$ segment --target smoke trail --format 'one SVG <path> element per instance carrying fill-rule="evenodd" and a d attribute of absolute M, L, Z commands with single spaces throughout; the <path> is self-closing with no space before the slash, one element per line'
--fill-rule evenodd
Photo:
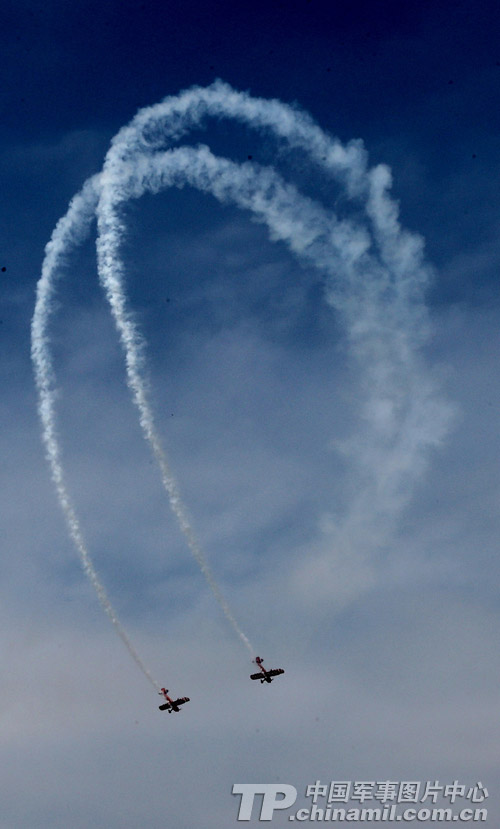
<path fill-rule="evenodd" d="M 61 459 L 61 452 L 57 436 L 55 418 L 55 392 L 53 368 L 46 330 L 53 305 L 54 279 L 67 257 L 72 247 L 83 242 L 90 229 L 97 203 L 99 177 L 93 177 L 84 186 L 81 193 L 74 197 L 67 213 L 58 223 L 47 246 L 41 277 L 37 286 L 36 304 L 32 324 L 32 354 L 39 397 L 39 410 L 42 426 L 42 435 L 58 498 L 72 539 L 79 554 L 84 571 L 93 586 L 99 601 L 136 664 L 153 686 L 159 691 L 160 686 L 142 660 L 130 640 L 121 624 L 95 569 L 83 537 L 78 519 L 71 501 L 64 476 Z"/>
<path fill-rule="evenodd" d="M 225 615 L 245 646 L 253 653 L 251 645 L 239 627 L 212 574 L 193 531 L 156 429 L 144 379 L 144 345 L 127 305 L 120 249 L 125 230 L 118 214 L 122 204 L 145 193 L 188 184 L 249 211 L 268 227 L 272 239 L 282 239 L 295 255 L 315 266 L 326 278 L 326 298 L 342 318 L 351 351 L 364 374 L 365 398 L 361 413 L 361 429 L 354 442 L 345 441 L 341 449 L 348 455 L 361 483 L 337 532 L 338 546 L 348 546 L 354 540 L 367 547 L 375 535 L 380 540 L 410 496 L 413 485 L 425 467 L 429 447 L 439 443 L 447 427 L 449 411 L 418 355 L 429 329 L 423 295 L 429 277 L 420 237 L 400 229 L 397 206 L 390 196 L 390 172 L 383 164 L 369 170 L 363 143 L 355 140 L 344 146 L 323 132 L 308 115 L 277 101 L 252 98 L 218 81 L 206 89 L 194 88 L 141 111 L 114 137 L 101 174 L 88 182 L 57 227 L 47 248 L 33 323 L 33 351 L 45 440 L 60 498 L 86 570 L 99 593 L 104 595 L 81 537 L 63 481 L 54 424 L 54 398 L 46 329 L 55 280 L 70 247 L 82 241 L 95 214 L 98 222 L 97 250 L 99 277 L 111 307 L 125 354 L 128 385 L 140 414 L 141 427 L 161 471 L 162 482 L 187 543 Z M 282 145 L 303 151 L 322 171 L 343 186 L 349 199 L 364 209 L 364 220 L 339 220 L 322 205 L 304 196 L 271 169 L 215 157 L 206 147 L 165 149 L 195 127 L 202 128 L 208 117 L 228 117 L 274 135 Z"/>
<path fill-rule="evenodd" d="M 186 509 L 181 499 L 177 483 L 172 473 L 155 426 L 152 410 L 148 400 L 142 373 L 143 365 L 141 342 L 134 323 L 126 308 L 126 301 L 122 281 L 123 267 L 118 255 L 118 247 L 123 234 L 123 228 L 108 200 L 109 186 L 109 176 L 104 172 L 101 194 L 97 209 L 98 226 L 97 255 L 99 276 L 107 296 L 126 356 L 127 381 L 140 415 L 140 425 L 160 468 L 162 482 L 181 530 L 191 551 L 226 618 L 239 638 L 253 656 L 254 651 L 249 639 L 240 628 L 210 569 L 188 517 Z M 118 190 L 128 199 L 132 194 L 127 187 L 127 181 L 121 180 Z M 116 187 L 113 193 L 116 200 Z"/>
<path fill-rule="evenodd" d="M 104 165 L 103 189 L 98 208 L 100 278 L 110 300 L 130 364 L 140 365 L 141 342 L 132 326 L 125 335 L 123 321 L 131 323 L 123 302 L 117 300 L 116 291 L 124 299 L 119 249 L 124 230 L 116 214 L 121 203 L 147 189 L 191 184 L 224 200 L 226 196 L 268 224 L 272 237 L 284 240 L 295 254 L 313 264 L 327 277 L 326 299 L 342 317 L 351 351 L 364 375 L 365 399 L 360 412 L 361 427 L 355 439 L 336 446 L 349 459 L 356 490 L 343 521 L 337 527 L 337 543 L 352 547 L 352 541 L 372 547 L 383 544 L 401 508 L 408 502 L 414 484 L 425 468 L 429 448 L 438 444 L 446 432 L 452 411 L 440 396 L 436 385 L 425 369 L 419 351 L 430 331 L 423 295 L 431 273 L 423 258 L 423 240 L 399 226 L 397 205 L 390 197 L 391 176 L 385 164 L 368 169 L 366 152 L 360 140 L 343 145 L 323 132 L 308 115 L 276 100 L 257 99 L 217 81 L 206 89 L 196 87 L 142 110 L 114 137 Z M 362 225 L 349 220 L 337 221 L 316 203 L 300 201 L 297 192 L 271 176 L 260 173 L 261 188 L 247 204 L 241 196 L 249 170 L 246 163 L 233 173 L 234 185 L 231 198 L 220 181 L 220 166 L 213 158 L 197 179 L 192 170 L 193 160 L 177 155 L 176 166 L 165 160 L 169 173 L 159 185 L 159 167 L 146 169 L 149 159 L 160 158 L 159 149 L 182 138 L 189 130 L 203 128 L 208 117 L 236 119 L 252 128 L 269 132 L 289 148 L 302 150 L 322 171 L 345 187 L 347 197 L 363 207 L 365 219 Z M 280 188 L 283 196 L 276 212 L 269 201 L 265 216 L 259 206 L 268 188 Z M 141 168 L 145 174 L 143 184 L 139 183 Z"/>

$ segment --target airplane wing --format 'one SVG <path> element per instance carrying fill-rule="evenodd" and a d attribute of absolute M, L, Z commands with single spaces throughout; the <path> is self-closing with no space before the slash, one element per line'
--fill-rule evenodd
<path fill-rule="evenodd" d="M 256 673 L 249 676 L 253 680 L 261 679 L 264 678 L 264 674 L 262 672 L 258 672 L 260 673 Z"/>
<path fill-rule="evenodd" d="M 162 711 L 170 709 L 171 707 L 170 703 L 167 702 L 159 706 L 159 710 L 163 710 Z"/>
<path fill-rule="evenodd" d="M 178 698 L 178 699 L 174 701 L 174 705 L 178 706 L 187 702 L 191 700 L 187 697 L 182 697 L 184 698 Z"/>
<path fill-rule="evenodd" d="M 284 669 L 272 669 L 265 672 L 270 676 L 276 676 L 284 673 Z"/>

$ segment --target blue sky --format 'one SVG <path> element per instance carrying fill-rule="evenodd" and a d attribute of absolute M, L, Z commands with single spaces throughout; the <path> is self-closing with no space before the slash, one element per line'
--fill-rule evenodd
<path fill-rule="evenodd" d="M 2 428 L 4 533 L 0 609 L 2 630 L 0 828 L 77 827 L 235 826 L 239 798 L 230 795 L 233 782 L 285 782 L 296 786 L 302 805 L 307 784 L 319 780 L 436 780 L 486 784 L 491 825 L 498 810 L 498 498 L 498 224 L 499 14 L 494 3 L 185 3 L 171 10 L 153 3 L 5 3 L 0 12 L 3 71 L 1 110 Z M 94 227 L 62 271 L 49 332 L 57 379 L 57 422 L 68 486 L 95 566 L 134 646 L 160 683 L 192 699 L 179 716 L 160 716 L 155 695 L 103 614 L 68 535 L 44 456 L 30 353 L 30 326 L 46 242 L 84 180 L 100 171 L 112 137 L 144 106 L 218 79 L 258 99 L 277 99 L 304 112 L 342 145 L 361 138 L 370 166 L 389 165 L 403 234 L 398 256 L 421 237 L 426 251 L 408 267 L 382 264 L 384 254 L 362 197 L 353 198 L 300 148 L 290 151 L 270 133 L 227 119 L 210 118 L 174 146 L 202 144 L 250 172 L 269 168 L 307 197 L 287 231 L 285 211 L 276 215 L 273 232 L 237 204 L 237 188 L 227 204 L 193 187 L 171 188 L 130 201 L 123 210 L 127 297 L 146 342 L 146 372 L 156 423 L 200 544 L 237 621 L 266 663 L 287 670 L 271 687 L 249 682 L 250 656 L 222 615 L 177 527 L 127 389 L 123 355 L 98 279 Z M 314 204 L 314 227 L 335 216 L 370 242 L 358 290 L 339 288 L 348 245 L 342 241 L 338 266 L 315 267 L 300 227 Z M 423 298 L 411 280 L 429 278 Z"/>

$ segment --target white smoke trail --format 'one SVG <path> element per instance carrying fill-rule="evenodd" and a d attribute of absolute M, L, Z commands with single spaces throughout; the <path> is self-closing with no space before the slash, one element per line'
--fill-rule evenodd
<path fill-rule="evenodd" d="M 32 324 L 32 354 L 39 397 L 39 410 L 42 426 L 42 435 L 58 498 L 72 539 L 80 557 L 84 571 L 95 590 L 99 601 L 136 664 L 153 686 L 159 691 L 160 686 L 140 657 L 121 624 L 95 569 L 83 537 L 78 519 L 71 501 L 64 476 L 61 459 L 61 452 L 57 436 L 55 417 L 55 403 L 56 395 L 53 370 L 48 338 L 46 331 L 53 303 L 55 277 L 64 263 L 72 247 L 82 242 L 88 233 L 95 214 L 98 195 L 99 178 L 95 177 L 86 182 L 80 194 L 74 197 L 67 213 L 58 223 L 47 246 L 41 277 L 38 283 L 35 309 Z"/>
<path fill-rule="evenodd" d="M 143 343 L 127 306 L 120 249 L 125 230 L 117 214 L 122 203 L 166 187 L 191 185 L 251 212 L 256 219 L 266 223 L 273 239 L 285 240 L 293 253 L 316 266 L 327 278 L 327 299 L 342 317 L 352 351 L 364 373 L 368 393 L 361 413 L 364 425 L 355 442 L 344 444 L 362 483 L 338 532 L 338 539 L 372 537 L 379 524 L 388 525 L 408 499 L 412 486 L 424 469 L 428 448 L 441 441 L 450 414 L 423 366 L 419 351 L 429 331 L 423 294 L 430 272 L 423 261 L 421 238 L 400 229 L 397 207 L 389 195 L 390 173 L 383 164 L 368 170 L 366 153 L 360 140 L 344 146 L 324 133 L 309 116 L 277 101 L 257 100 L 218 81 L 207 89 L 195 88 L 143 110 L 113 140 L 100 176 L 88 182 L 56 229 L 47 248 L 33 324 L 33 350 L 45 440 L 59 494 L 74 539 L 94 587 L 103 593 L 86 550 L 82 552 L 78 525 L 63 484 L 54 424 L 54 396 L 46 330 L 56 276 L 71 245 L 78 243 L 86 233 L 95 212 L 98 222 L 98 269 L 125 352 L 128 384 L 140 414 L 141 426 L 160 468 L 163 484 L 188 545 L 229 622 L 249 651 L 254 651 L 238 625 L 211 572 L 190 523 L 158 435 L 144 381 Z M 348 197 L 365 208 L 365 223 L 338 219 L 319 204 L 303 196 L 274 171 L 246 162 L 241 165 L 216 157 L 205 147 L 160 151 L 192 129 L 202 127 L 207 117 L 230 117 L 260 130 L 268 130 L 289 147 L 302 150 L 315 164 L 345 187 Z"/>
<path fill-rule="evenodd" d="M 159 155 L 136 158 L 133 166 L 128 164 L 115 182 L 106 168 L 103 175 L 101 195 L 97 209 L 98 227 L 97 251 L 99 275 L 109 301 L 126 357 L 127 381 L 140 415 L 140 423 L 146 438 L 160 467 L 163 484 L 188 545 L 220 606 L 229 622 L 250 653 L 254 655 L 254 649 L 238 624 L 216 582 L 190 523 L 176 483 L 157 433 L 143 378 L 142 344 L 134 322 L 127 310 L 123 279 L 123 266 L 118 252 L 123 235 L 123 227 L 116 214 L 117 204 L 133 197 L 139 197 L 146 190 L 154 192 L 175 184 L 181 186 L 187 182 L 214 195 L 222 201 L 232 200 L 241 207 L 250 209 L 278 232 L 281 227 L 272 220 L 280 215 L 282 224 L 285 210 L 292 211 L 289 222 L 293 232 L 293 247 L 297 252 L 318 235 L 318 229 L 312 227 L 313 221 L 317 226 L 324 217 L 322 210 L 315 210 L 312 202 L 307 202 L 309 227 L 297 217 L 303 200 L 294 188 L 285 185 L 275 173 L 269 170 L 257 172 L 254 166 L 248 165 L 244 171 L 228 160 L 218 159 L 206 148 L 195 150 L 184 148 Z"/>
<path fill-rule="evenodd" d="M 425 467 L 429 448 L 441 442 L 450 418 L 452 408 L 443 402 L 418 353 L 430 330 L 423 295 L 431 273 L 423 258 L 423 243 L 419 236 L 400 229 L 397 204 L 390 198 L 390 172 L 384 164 L 368 170 L 367 155 L 360 140 L 344 145 L 321 130 L 308 115 L 276 100 L 255 99 L 219 81 L 204 89 L 196 87 L 141 111 L 113 140 L 104 165 L 103 190 L 98 206 L 100 278 L 114 308 L 115 319 L 131 364 L 138 365 L 140 341 L 133 329 L 124 335 L 123 321 L 131 322 L 125 310 L 119 247 L 124 232 L 116 212 L 123 202 L 147 189 L 190 183 L 224 200 L 219 167 L 213 159 L 198 180 L 183 157 L 177 154 L 177 168 L 167 161 L 170 177 L 160 185 L 154 180 L 159 170 L 144 170 L 145 181 L 133 187 L 147 158 L 159 158 L 159 149 L 183 137 L 190 130 L 203 127 L 208 117 L 237 119 L 252 128 L 269 131 L 290 148 L 302 150 L 322 171 L 343 185 L 349 198 L 364 207 L 365 223 L 359 227 L 352 221 L 335 222 L 318 204 L 300 202 L 296 192 L 280 184 L 283 196 L 277 213 L 268 205 L 266 214 L 259 215 L 259 202 L 268 188 L 277 187 L 277 178 L 261 176 L 261 196 L 257 191 L 251 203 L 245 204 L 236 182 L 231 199 L 267 223 L 274 238 L 285 240 L 293 252 L 311 262 L 327 277 L 327 300 L 341 314 L 352 352 L 365 376 L 366 398 L 361 410 L 362 428 L 353 441 L 345 441 L 337 447 L 349 457 L 357 488 L 341 526 L 337 527 L 337 540 L 343 544 L 350 535 L 372 547 L 382 544 L 394 520 L 411 495 L 411 489 Z M 244 164 L 234 176 L 243 191 L 249 165 Z M 135 345 L 137 352 L 132 358 L 131 348 Z"/>
<path fill-rule="evenodd" d="M 140 415 L 140 425 L 160 468 L 162 482 L 181 530 L 191 551 L 226 618 L 239 638 L 253 656 L 254 652 L 251 643 L 238 624 L 213 575 L 189 520 L 179 492 L 179 488 L 171 470 L 154 423 L 153 413 L 149 403 L 142 372 L 143 366 L 141 341 L 135 325 L 127 309 L 122 277 L 123 267 L 118 254 L 119 245 L 123 235 L 123 228 L 116 215 L 114 208 L 117 192 L 127 199 L 132 195 L 129 182 L 121 180 L 118 187 L 110 188 L 110 176 L 106 170 L 103 175 L 101 194 L 97 209 L 98 226 L 97 253 L 99 276 L 105 290 L 126 355 L 127 381 Z M 110 204 L 108 200 L 110 190 L 115 200 Z M 137 176 L 133 174 L 133 181 L 137 182 Z"/>

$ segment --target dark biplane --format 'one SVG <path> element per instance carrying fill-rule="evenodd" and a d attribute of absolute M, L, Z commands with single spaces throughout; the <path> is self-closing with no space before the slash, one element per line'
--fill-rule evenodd
<path fill-rule="evenodd" d="M 168 689 L 162 688 L 159 694 L 165 698 L 166 702 L 159 706 L 159 710 L 166 710 L 170 713 L 173 711 L 178 712 L 181 710 L 179 706 L 185 703 L 190 701 L 188 697 L 184 697 L 174 700 L 168 696 Z"/>
<path fill-rule="evenodd" d="M 250 675 L 251 680 L 260 680 L 261 683 L 266 682 L 271 683 L 273 678 L 276 676 L 284 673 L 284 669 L 272 669 L 268 670 L 264 668 L 263 663 L 263 659 L 257 656 L 254 661 L 258 666 L 261 672 Z"/>

